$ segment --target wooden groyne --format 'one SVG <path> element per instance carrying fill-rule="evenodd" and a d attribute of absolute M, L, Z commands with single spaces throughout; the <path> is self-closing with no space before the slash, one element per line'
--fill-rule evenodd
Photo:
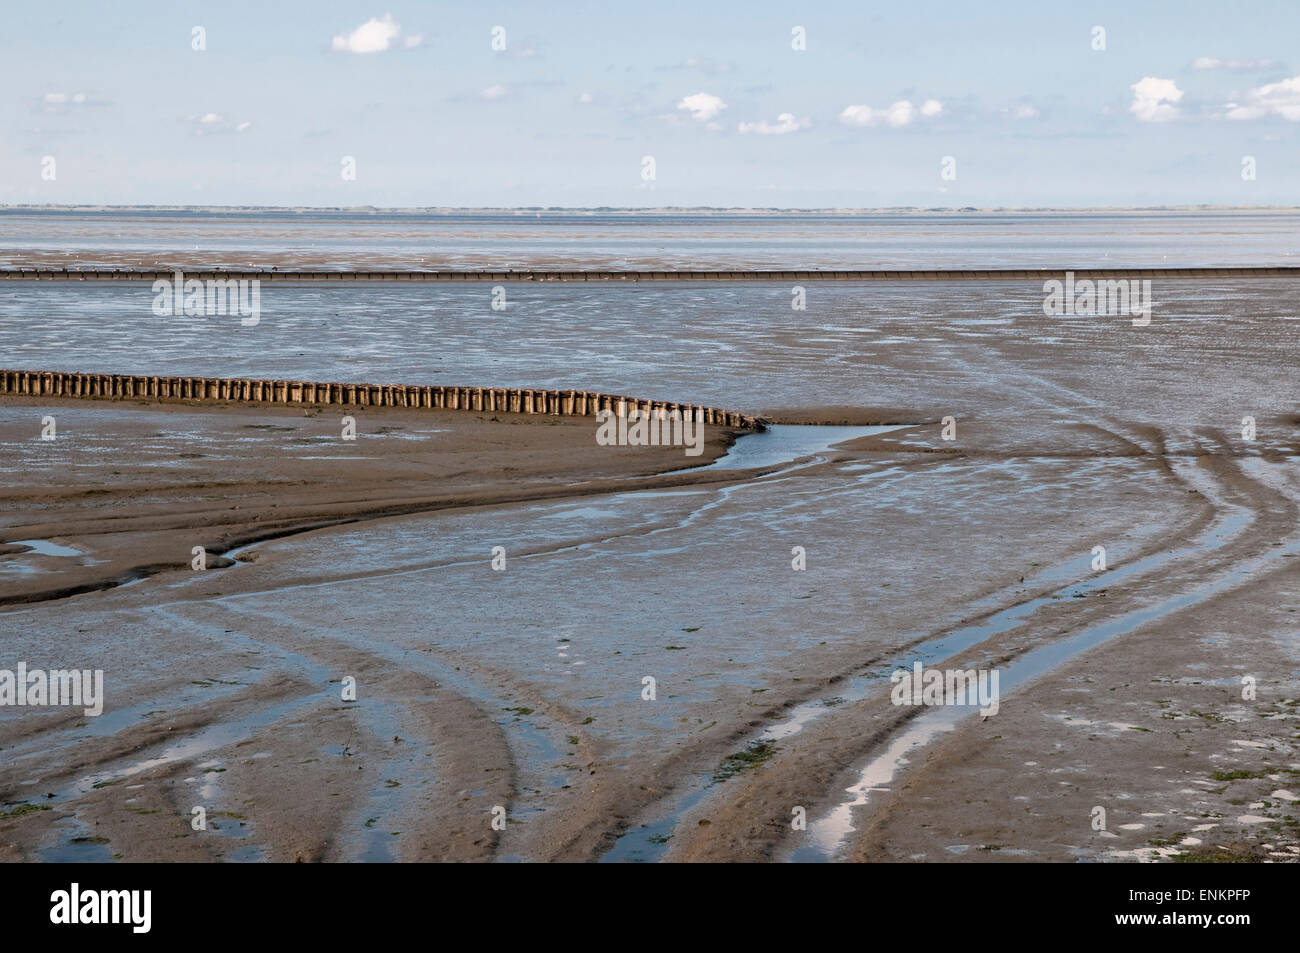
<path fill-rule="evenodd" d="M 267 270 L 181 269 L 184 278 L 202 281 L 253 281 L 281 283 L 379 282 L 487 283 L 534 282 L 657 282 L 701 281 L 794 282 L 833 281 L 859 282 L 942 281 L 1044 281 L 1063 278 L 1067 269 L 813 270 L 622 270 L 412 271 L 408 270 L 348 271 L 285 269 Z M 1071 269 L 1076 280 L 1195 279 L 1234 278 L 1300 278 L 1300 267 L 1241 267 L 1191 268 L 1135 268 Z M 175 279 L 176 271 L 121 268 L 0 268 L 0 280 L 37 281 L 144 282 Z"/>
<path fill-rule="evenodd" d="M 654 401 L 588 391 L 447 386 L 392 385 L 260 379 L 93 374 L 20 370 L 0 370 L 0 395 L 17 396 L 202 403 L 208 404 L 233 402 L 276 405 L 355 408 L 366 407 L 416 408 L 572 416 L 594 416 L 603 409 L 625 417 L 635 410 L 662 420 L 675 411 L 685 419 L 739 430 L 764 430 L 764 422 L 755 416 L 701 405 Z"/>

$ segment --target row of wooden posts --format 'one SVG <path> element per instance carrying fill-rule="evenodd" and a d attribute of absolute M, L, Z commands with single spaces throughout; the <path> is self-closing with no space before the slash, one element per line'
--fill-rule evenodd
<path fill-rule="evenodd" d="M 675 410 L 685 419 L 738 429 L 762 429 L 762 423 L 754 416 L 698 405 L 651 401 L 587 391 L 443 386 L 391 385 L 232 378 L 175 377 L 12 370 L 0 370 L 0 394 L 18 396 L 44 396 L 72 398 L 210 402 L 227 401 L 284 405 L 421 408 L 573 416 L 593 416 L 603 409 L 623 417 L 635 410 L 662 419 Z"/>

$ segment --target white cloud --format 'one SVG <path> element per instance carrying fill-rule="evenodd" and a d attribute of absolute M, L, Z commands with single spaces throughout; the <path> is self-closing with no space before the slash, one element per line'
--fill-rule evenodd
<path fill-rule="evenodd" d="M 1139 121 L 1156 122 L 1168 121 L 1178 118 L 1179 110 L 1176 105 L 1184 96 L 1184 92 L 1178 88 L 1173 80 L 1153 77 L 1145 77 L 1131 86 L 1135 96 L 1129 108 Z"/>
<path fill-rule="evenodd" d="M 403 38 L 403 46 L 407 49 L 412 49 L 421 46 L 423 42 L 423 38 L 422 34 L 412 34 Z"/>
<path fill-rule="evenodd" d="M 677 106 L 678 110 L 689 110 L 693 119 L 701 121 L 708 121 L 717 116 L 723 109 L 727 108 L 725 103 L 720 97 L 704 92 L 700 92 L 683 98 Z"/>
<path fill-rule="evenodd" d="M 918 115 L 927 119 L 936 117 L 942 112 L 943 106 L 939 101 L 931 99 L 925 101 L 919 109 L 908 100 L 900 100 L 885 108 L 878 109 L 865 105 L 852 105 L 845 108 L 839 115 L 840 122 L 846 125 L 868 127 L 885 124 L 895 128 L 905 127 L 915 121 Z"/>
<path fill-rule="evenodd" d="M 1018 120 L 1025 120 L 1038 118 L 1040 114 L 1036 108 L 1030 104 L 1020 104 L 1014 111 L 1014 118 Z"/>
<path fill-rule="evenodd" d="M 1232 71 L 1260 71 L 1274 69 L 1277 65 L 1274 60 L 1266 59 L 1248 60 L 1230 59 L 1222 59 L 1215 57 L 1203 56 L 1195 59 L 1192 63 L 1192 68 L 1199 71 L 1220 69 Z"/>
<path fill-rule="evenodd" d="M 71 105 L 86 105 L 88 101 L 85 92 L 78 92 L 72 95 L 62 92 L 48 92 L 41 98 L 47 112 L 58 112 Z"/>
<path fill-rule="evenodd" d="M 221 114 L 214 112 L 209 112 L 199 115 L 190 115 L 185 117 L 185 121 L 193 125 L 193 134 L 198 136 L 213 135 L 225 135 L 233 133 L 244 133 L 254 124 L 250 121 L 235 122 L 227 119 Z"/>
<path fill-rule="evenodd" d="M 582 104 L 588 104 L 593 102 L 593 98 L 592 94 L 583 91 L 579 96 L 577 101 Z"/>
<path fill-rule="evenodd" d="M 874 109 L 865 105 L 851 105 L 842 110 L 839 116 L 840 122 L 846 125 L 870 125 L 873 121 Z"/>
<path fill-rule="evenodd" d="M 360 25 L 350 33 L 335 35 L 332 41 L 332 50 L 343 51 L 361 54 L 387 51 L 392 43 L 401 34 L 401 28 L 389 12 L 381 18 L 373 18 Z"/>
<path fill-rule="evenodd" d="M 509 92 L 504 85 L 496 84 L 481 90 L 480 95 L 483 99 L 493 100 L 502 98 Z"/>
<path fill-rule="evenodd" d="M 1230 120 L 1253 120 L 1261 118 L 1267 115 L 1267 110 L 1257 106 L 1245 106 L 1234 102 L 1230 102 L 1225 105 L 1225 112 L 1224 117 Z"/>
<path fill-rule="evenodd" d="M 812 125 L 808 119 L 798 119 L 791 113 L 782 113 L 777 118 L 777 122 L 773 124 L 763 120 L 756 122 L 739 122 L 739 134 L 782 135 L 794 132 Z"/>
<path fill-rule="evenodd" d="M 890 126 L 900 127 L 908 125 L 915 119 L 917 109 L 908 101 L 898 101 L 889 107 L 885 116 L 885 120 Z"/>
<path fill-rule="evenodd" d="M 1248 90 L 1244 97 L 1245 104 L 1227 103 L 1226 118 L 1233 120 L 1250 120 L 1262 118 L 1270 113 L 1275 113 L 1290 121 L 1300 121 L 1300 75 L 1288 79 Z"/>

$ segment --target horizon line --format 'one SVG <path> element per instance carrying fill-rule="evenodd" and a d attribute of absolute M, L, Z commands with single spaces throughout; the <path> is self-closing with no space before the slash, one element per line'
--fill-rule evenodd
<path fill-rule="evenodd" d="M 130 211 L 224 211 L 325 212 L 371 214 L 452 213 L 581 213 L 588 214 L 719 213 L 742 214 L 765 213 L 806 214 L 955 213 L 1145 212 L 1226 211 L 1275 212 L 1300 211 L 1300 205 L 1161 204 L 1140 206 L 1110 205 L 1058 206 L 925 206 L 907 205 L 867 207 L 708 206 L 541 206 L 382 206 L 366 205 L 344 206 L 228 204 L 119 204 L 86 202 L 82 203 L 0 203 L 0 211 L 63 211 L 94 212 Z"/>

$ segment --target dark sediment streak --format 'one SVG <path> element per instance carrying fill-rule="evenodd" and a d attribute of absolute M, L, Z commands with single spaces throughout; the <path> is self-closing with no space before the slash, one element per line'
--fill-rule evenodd
<path fill-rule="evenodd" d="M 803 281 L 849 281 L 853 282 L 1046 280 L 1063 279 L 1068 269 L 1077 280 L 1095 280 L 1253 278 L 1300 278 L 1300 267 L 1038 269 L 851 270 L 531 270 L 509 271 L 465 270 L 418 271 L 404 270 L 357 271 L 305 270 L 219 270 L 201 268 L 179 269 L 187 280 L 298 282 L 581 282 L 725 281 L 774 282 Z M 140 281 L 173 280 L 176 271 L 117 268 L 84 269 L 0 268 L 0 280 L 96 281 Z"/>

